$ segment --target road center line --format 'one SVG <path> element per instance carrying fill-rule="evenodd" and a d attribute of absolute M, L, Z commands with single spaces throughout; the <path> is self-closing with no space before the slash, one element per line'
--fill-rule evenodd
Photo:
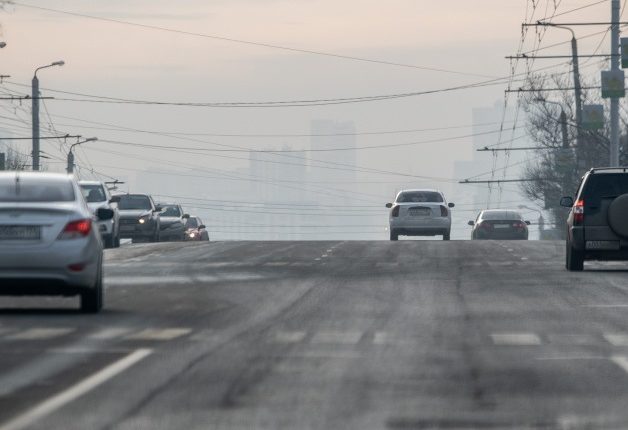
<path fill-rule="evenodd" d="M 91 376 L 46 400 L 23 414 L 0 426 L 0 430 L 19 430 L 29 426 L 46 416 L 61 408 L 126 370 L 152 353 L 151 349 L 139 349 L 115 362 L 107 366 Z"/>

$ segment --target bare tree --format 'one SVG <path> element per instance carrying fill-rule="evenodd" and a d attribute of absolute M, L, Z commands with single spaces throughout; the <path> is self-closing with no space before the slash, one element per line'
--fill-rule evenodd
<path fill-rule="evenodd" d="M 16 151 L 13 147 L 7 146 L 5 150 L 6 159 L 5 162 L 5 170 L 25 170 L 28 166 L 29 157 Z"/>
<path fill-rule="evenodd" d="M 608 125 L 599 130 L 588 130 L 577 124 L 575 118 L 575 96 L 569 88 L 573 85 L 565 74 L 552 76 L 534 76 L 529 79 L 527 86 L 531 91 L 524 96 L 522 106 L 527 115 L 527 132 L 538 148 L 535 159 L 525 167 L 525 176 L 532 181 L 522 183 L 521 189 L 528 198 L 539 202 L 550 214 L 552 222 L 560 234 L 565 234 L 566 210 L 559 206 L 560 197 L 575 194 L 580 178 L 587 169 L 608 165 L 609 137 L 610 133 Z M 583 104 L 603 104 L 598 95 L 584 91 L 583 96 Z M 624 149 L 628 140 L 627 136 L 622 136 L 620 158 L 624 162 L 628 161 L 628 155 Z M 561 110 L 566 120 L 566 128 L 561 120 Z M 548 91 L 549 88 L 566 88 L 559 91 Z"/>

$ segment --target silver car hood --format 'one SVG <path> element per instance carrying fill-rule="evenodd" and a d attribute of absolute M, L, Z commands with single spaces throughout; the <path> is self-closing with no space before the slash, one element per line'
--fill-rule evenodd
<path fill-rule="evenodd" d="M 130 217 L 128 218 L 135 217 L 139 217 L 153 214 L 151 210 L 119 210 L 120 217 Z"/>

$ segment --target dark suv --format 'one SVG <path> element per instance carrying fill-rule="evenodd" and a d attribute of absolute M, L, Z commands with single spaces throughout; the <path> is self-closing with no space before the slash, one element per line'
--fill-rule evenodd
<path fill-rule="evenodd" d="M 118 208 L 120 215 L 120 236 L 123 238 L 129 238 L 135 241 L 141 240 L 155 242 L 160 242 L 160 215 L 161 207 L 155 204 L 151 196 L 142 194 L 123 194 L 119 196 Z"/>
<path fill-rule="evenodd" d="M 575 200 L 570 197 L 562 197 L 560 205 L 571 208 L 567 221 L 566 260 L 566 268 L 571 271 L 583 271 L 584 260 L 628 260 L 628 167 L 624 168 L 597 168 L 589 170 L 583 177 L 577 192 Z"/>

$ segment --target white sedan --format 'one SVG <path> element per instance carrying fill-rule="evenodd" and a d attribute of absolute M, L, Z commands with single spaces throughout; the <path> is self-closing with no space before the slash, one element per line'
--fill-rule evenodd
<path fill-rule="evenodd" d="M 386 207 L 391 208 L 389 219 L 390 240 L 396 241 L 400 235 L 411 236 L 431 236 L 442 235 L 444 240 L 450 240 L 451 222 L 451 209 L 456 205 L 447 202 L 444 196 L 440 191 L 427 189 L 413 189 L 411 190 L 404 190 L 398 193 L 394 203 L 387 203 Z"/>
<path fill-rule="evenodd" d="M 80 295 L 82 312 L 98 312 L 103 306 L 103 246 L 95 221 L 110 219 L 113 215 L 113 210 L 102 208 L 97 210 L 95 220 L 83 197 L 80 188 L 74 177 L 63 174 L 28 172 L 0 172 L 0 295 L 52 295 L 69 296 Z"/>

